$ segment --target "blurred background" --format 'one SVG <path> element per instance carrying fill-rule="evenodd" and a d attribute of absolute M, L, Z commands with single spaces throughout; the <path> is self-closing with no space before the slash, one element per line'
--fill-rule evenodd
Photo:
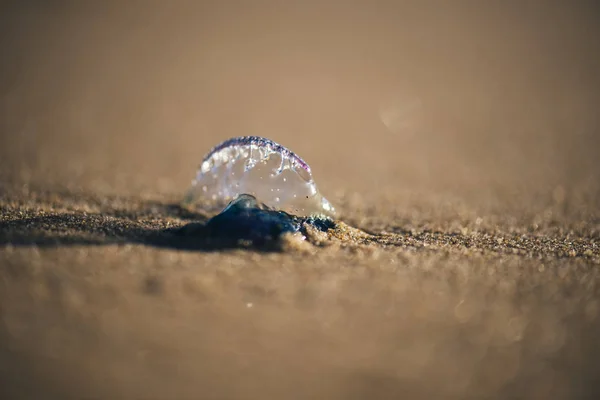
<path fill-rule="evenodd" d="M 2 180 L 33 184 L 75 186 L 104 194 L 180 194 L 187 188 L 203 155 L 216 143 L 233 136 L 254 135 L 266 136 L 294 150 L 310 164 L 321 190 L 338 201 L 354 193 L 372 202 L 401 193 L 442 193 L 462 197 L 481 205 L 498 198 L 533 198 L 575 191 L 583 196 L 595 196 L 600 174 L 599 148 L 600 92 L 600 11 L 594 2 L 469 2 L 333 1 L 271 2 L 131 1 L 121 2 L 37 1 L 3 2 L 0 25 L 0 44 L 3 55 L 0 65 L 0 157 Z"/>

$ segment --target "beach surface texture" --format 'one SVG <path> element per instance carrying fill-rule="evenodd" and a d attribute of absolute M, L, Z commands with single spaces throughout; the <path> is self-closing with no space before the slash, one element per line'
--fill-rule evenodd
<path fill-rule="evenodd" d="M 338 2 L 127 2 L 23 1 L 0 5 L 0 398 L 11 399 L 600 399 L 600 76 L 600 13 L 591 2 L 462 3 Z M 254 246 L 242 240 L 222 249 L 172 232 L 190 223 L 203 226 L 210 214 L 179 206 L 203 157 L 216 143 L 245 134 L 267 137 L 295 152 L 309 164 L 318 187 L 338 212 L 334 226 L 308 230 L 304 241 L 286 233 L 272 246 Z"/>

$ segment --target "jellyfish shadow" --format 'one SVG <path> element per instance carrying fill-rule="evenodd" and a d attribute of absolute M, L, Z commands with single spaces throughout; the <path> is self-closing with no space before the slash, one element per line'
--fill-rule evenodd
<path fill-rule="evenodd" d="M 43 211 L 45 202 L 29 204 L 26 209 L 0 210 L 0 247 L 12 246 L 17 247 L 53 247 L 87 245 L 93 246 L 133 244 L 190 251 L 215 251 L 239 248 L 264 252 L 280 251 L 279 238 L 284 232 L 296 232 L 300 230 L 301 219 L 285 213 L 264 209 L 250 196 L 239 198 L 215 217 L 209 219 L 206 215 L 193 212 L 177 204 L 166 204 L 155 201 L 140 201 L 136 199 L 121 199 L 104 202 L 108 206 L 101 206 L 99 212 L 91 213 L 79 211 Z M 58 197 L 69 204 L 70 194 L 61 193 Z"/>

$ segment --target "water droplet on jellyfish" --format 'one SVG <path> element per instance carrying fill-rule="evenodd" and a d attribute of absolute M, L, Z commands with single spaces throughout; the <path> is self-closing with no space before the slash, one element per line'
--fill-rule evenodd
<path fill-rule="evenodd" d="M 230 139 L 214 147 L 204 158 L 183 203 L 189 206 L 200 205 L 207 207 L 223 207 L 241 194 L 250 194 L 268 207 L 298 215 L 321 215 L 333 216 L 335 211 L 332 205 L 322 196 L 317 187 L 308 164 L 293 152 L 269 139 L 253 136 L 247 136 Z"/>

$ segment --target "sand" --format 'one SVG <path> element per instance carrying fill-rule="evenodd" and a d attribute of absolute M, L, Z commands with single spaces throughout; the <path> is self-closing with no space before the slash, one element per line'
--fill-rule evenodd
<path fill-rule="evenodd" d="M 0 21 L 0 391 L 3 398 L 88 399 L 239 399 L 488 398 L 568 399 L 597 397 L 600 353 L 600 117 L 600 37 L 599 11 L 590 4 L 522 3 L 478 6 L 429 4 L 304 2 L 293 5 L 231 2 L 227 4 L 138 2 L 91 4 L 29 1 L 2 6 Z M 276 248 L 215 249 L 187 244 L 164 233 L 189 223 L 206 221 L 207 214 L 178 206 L 203 155 L 217 142 L 239 135 L 264 135 L 294 150 L 310 164 L 321 191 L 339 210 L 337 227 L 326 233 L 314 231 L 304 243 L 286 236 Z"/>

